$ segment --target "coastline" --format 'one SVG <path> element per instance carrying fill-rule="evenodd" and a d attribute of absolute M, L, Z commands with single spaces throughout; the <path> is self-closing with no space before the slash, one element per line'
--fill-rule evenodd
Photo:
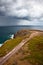
<path fill-rule="evenodd" d="M 43 32 L 43 30 L 37 30 L 31 29 L 27 29 L 29 31 L 36 31 Z M 10 39 L 13 39 L 14 38 L 14 34 L 12 34 L 11 36 L 10 34 Z M 5 44 L 0 44 L 0 49 L 1 47 Z M 5 42 L 9 41 L 9 39 L 4 42 L 2 43 L 7 43 Z M 25 29 L 21 29 L 23 30 L 19 30 L 17 31 L 27 30 Z M 16 33 L 17 33 L 17 32 L 16 31 Z"/>
<path fill-rule="evenodd" d="M 4 44 L 3 43 L 7 43 L 5 42 L 9 41 L 9 39 L 7 40 L 6 41 L 1 44 L 0 45 L 0 49 Z M 14 34 L 13 33 L 10 37 L 12 40 L 14 38 Z"/>

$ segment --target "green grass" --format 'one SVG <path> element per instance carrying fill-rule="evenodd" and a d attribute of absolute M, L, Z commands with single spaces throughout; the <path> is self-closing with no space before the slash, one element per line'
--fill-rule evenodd
<path fill-rule="evenodd" d="M 22 41 L 23 38 L 17 37 L 15 39 L 11 39 L 4 43 L 4 44 L 0 49 L 0 57 L 4 56 L 5 55 L 9 52 Z"/>
<path fill-rule="evenodd" d="M 31 51 L 30 55 L 27 56 L 22 59 L 23 61 L 23 59 L 27 59 L 28 61 L 34 65 L 36 65 L 38 62 L 38 65 L 43 65 L 43 36 L 39 36 L 35 37 L 28 42 L 26 43 L 30 43 L 28 45 L 28 50 L 32 50 Z"/>

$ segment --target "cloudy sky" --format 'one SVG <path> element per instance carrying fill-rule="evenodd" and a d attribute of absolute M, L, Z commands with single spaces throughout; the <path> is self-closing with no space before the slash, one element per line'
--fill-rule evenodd
<path fill-rule="evenodd" d="M 0 0 L 0 26 L 4 26 L 17 25 L 43 25 L 43 0 Z"/>

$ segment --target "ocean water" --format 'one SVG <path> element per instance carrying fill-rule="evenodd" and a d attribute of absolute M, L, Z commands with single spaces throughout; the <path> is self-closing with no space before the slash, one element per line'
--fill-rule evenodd
<path fill-rule="evenodd" d="M 7 40 L 13 37 L 11 36 L 16 33 L 18 31 L 24 29 L 29 29 L 33 30 L 31 29 L 38 30 L 42 30 L 43 32 L 43 26 L 0 26 L 0 46 Z"/>

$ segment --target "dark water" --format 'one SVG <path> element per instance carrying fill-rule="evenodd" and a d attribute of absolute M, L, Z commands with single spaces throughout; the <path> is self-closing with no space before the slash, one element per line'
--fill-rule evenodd
<path fill-rule="evenodd" d="M 1 25 L 0 30 L 0 44 L 1 44 L 5 41 L 9 39 L 10 39 L 11 35 L 15 33 L 19 30 L 24 29 L 29 29 L 42 30 L 43 32 L 43 26 L 4 26 L 2 27 Z"/>

